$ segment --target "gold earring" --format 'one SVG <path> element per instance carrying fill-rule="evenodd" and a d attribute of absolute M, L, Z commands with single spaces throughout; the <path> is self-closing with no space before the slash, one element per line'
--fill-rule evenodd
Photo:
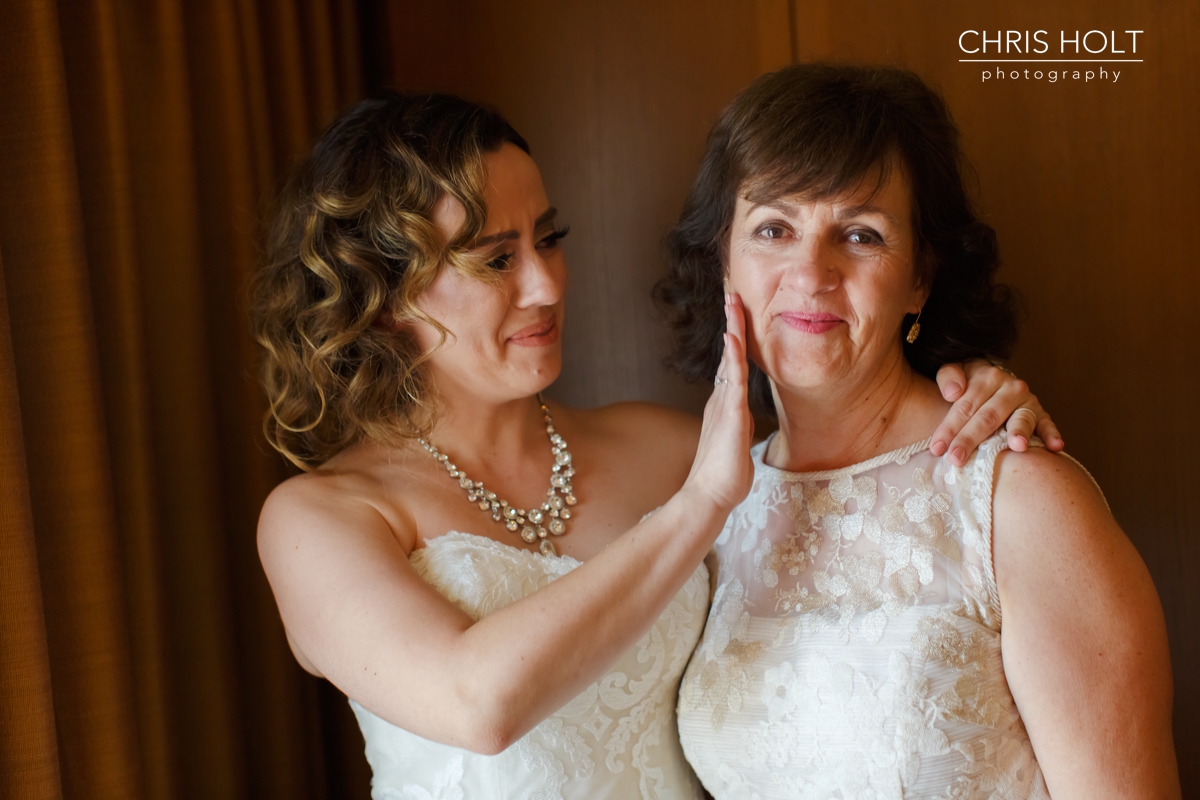
<path fill-rule="evenodd" d="M 910 344 L 914 343 L 917 339 L 921 330 L 921 326 L 919 321 L 923 308 L 918 311 L 917 318 L 912 325 L 909 330 L 906 337 L 906 341 Z"/>

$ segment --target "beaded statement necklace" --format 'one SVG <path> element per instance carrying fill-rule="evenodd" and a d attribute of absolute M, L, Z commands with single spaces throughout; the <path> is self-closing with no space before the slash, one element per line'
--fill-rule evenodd
<path fill-rule="evenodd" d="M 527 544 L 539 542 L 539 550 L 544 555 L 557 555 L 556 548 L 549 537 L 565 535 L 567 523 L 571 516 L 570 506 L 576 505 L 577 499 L 573 493 L 571 479 L 575 471 L 566 442 L 556 431 L 548 408 L 539 392 L 538 398 L 555 462 L 552 468 L 551 485 L 547 492 L 547 499 L 539 506 L 528 511 L 517 508 L 484 487 L 482 481 L 473 481 L 433 444 L 423 438 L 418 438 L 419 443 L 438 461 L 466 492 L 468 500 L 481 510 L 490 513 L 494 521 L 503 523 L 507 530 L 518 533 Z"/>

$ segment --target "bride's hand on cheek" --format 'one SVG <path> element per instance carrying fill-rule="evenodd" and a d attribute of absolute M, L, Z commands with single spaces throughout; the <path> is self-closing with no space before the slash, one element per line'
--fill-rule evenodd
<path fill-rule="evenodd" d="M 748 372 L 744 307 L 738 294 L 726 293 L 725 299 L 726 332 L 724 336 L 724 351 L 718 368 L 713 391 L 704 410 L 702 430 L 695 459 L 683 490 L 695 492 L 710 499 L 726 511 L 732 510 L 748 493 L 752 479 L 753 467 L 749 454 L 754 428 L 753 419 L 748 406 Z"/>
<path fill-rule="evenodd" d="M 1025 382 L 1001 367 L 980 359 L 975 359 L 963 364 L 949 364 L 942 367 L 936 376 L 944 399 L 954 403 L 943 422 L 934 433 L 931 450 L 937 457 L 948 453 L 948 459 L 960 467 L 980 444 L 1002 426 L 1007 428 L 1009 447 L 1018 453 L 1025 450 L 1031 437 L 1036 434 L 1050 451 L 1061 451 L 1065 445 L 1059 431 Z"/>

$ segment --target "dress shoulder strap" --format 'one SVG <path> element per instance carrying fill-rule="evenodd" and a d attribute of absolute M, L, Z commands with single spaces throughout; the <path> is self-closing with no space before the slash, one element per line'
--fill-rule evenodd
<path fill-rule="evenodd" d="M 965 484 L 960 490 L 960 518 L 964 528 L 964 544 L 973 545 L 980 560 L 981 573 L 978 579 L 982 615 L 986 623 L 999 630 L 1002 617 L 993 556 L 993 505 L 997 463 L 1000 455 L 1007 447 L 1007 435 L 1002 431 L 983 442 L 960 472 Z"/>
<path fill-rule="evenodd" d="M 969 512 L 963 514 L 964 524 L 976 534 L 983 566 L 984 592 L 997 631 L 1003 619 L 998 592 L 993 555 L 993 516 L 996 481 L 996 467 L 1000 454 L 1008 449 L 1006 432 L 1002 430 L 982 444 L 964 470 L 969 479 Z M 1096 487 L 1107 506 L 1107 500 L 1091 473 L 1073 457 L 1064 452 L 1057 455 L 1067 458 L 1080 468 Z M 1044 443 L 1034 436 L 1029 441 L 1029 447 L 1045 447 Z"/>

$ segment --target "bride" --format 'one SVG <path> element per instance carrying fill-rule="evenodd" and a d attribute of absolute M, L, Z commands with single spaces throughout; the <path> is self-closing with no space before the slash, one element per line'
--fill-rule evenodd
<path fill-rule="evenodd" d="M 566 267 L 559 242 L 565 234 L 524 141 L 498 114 L 450 96 L 394 94 L 362 103 L 334 123 L 294 173 L 278 203 L 254 300 L 254 333 L 264 349 L 268 439 L 304 473 L 279 485 L 261 511 L 258 545 L 295 657 L 308 672 L 327 678 L 347 694 L 363 728 L 376 798 L 690 797 L 698 787 L 681 753 L 674 717 L 676 688 L 708 613 L 709 579 L 703 562 L 730 511 L 747 493 L 752 476 L 744 326 L 739 299 L 726 298 L 727 331 L 717 384 L 700 420 L 643 402 L 580 411 L 544 401 L 540 393 L 559 375 Z M 1009 435 L 1019 448 L 1035 431 L 1057 441 L 1057 433 L 1022 383 L 995 368 L 976 363 L 942 370 L 949 396 L 963 396 L 938 433 L 941 449 L 963 447 L 959 460 L 1015 409 Z"/>

